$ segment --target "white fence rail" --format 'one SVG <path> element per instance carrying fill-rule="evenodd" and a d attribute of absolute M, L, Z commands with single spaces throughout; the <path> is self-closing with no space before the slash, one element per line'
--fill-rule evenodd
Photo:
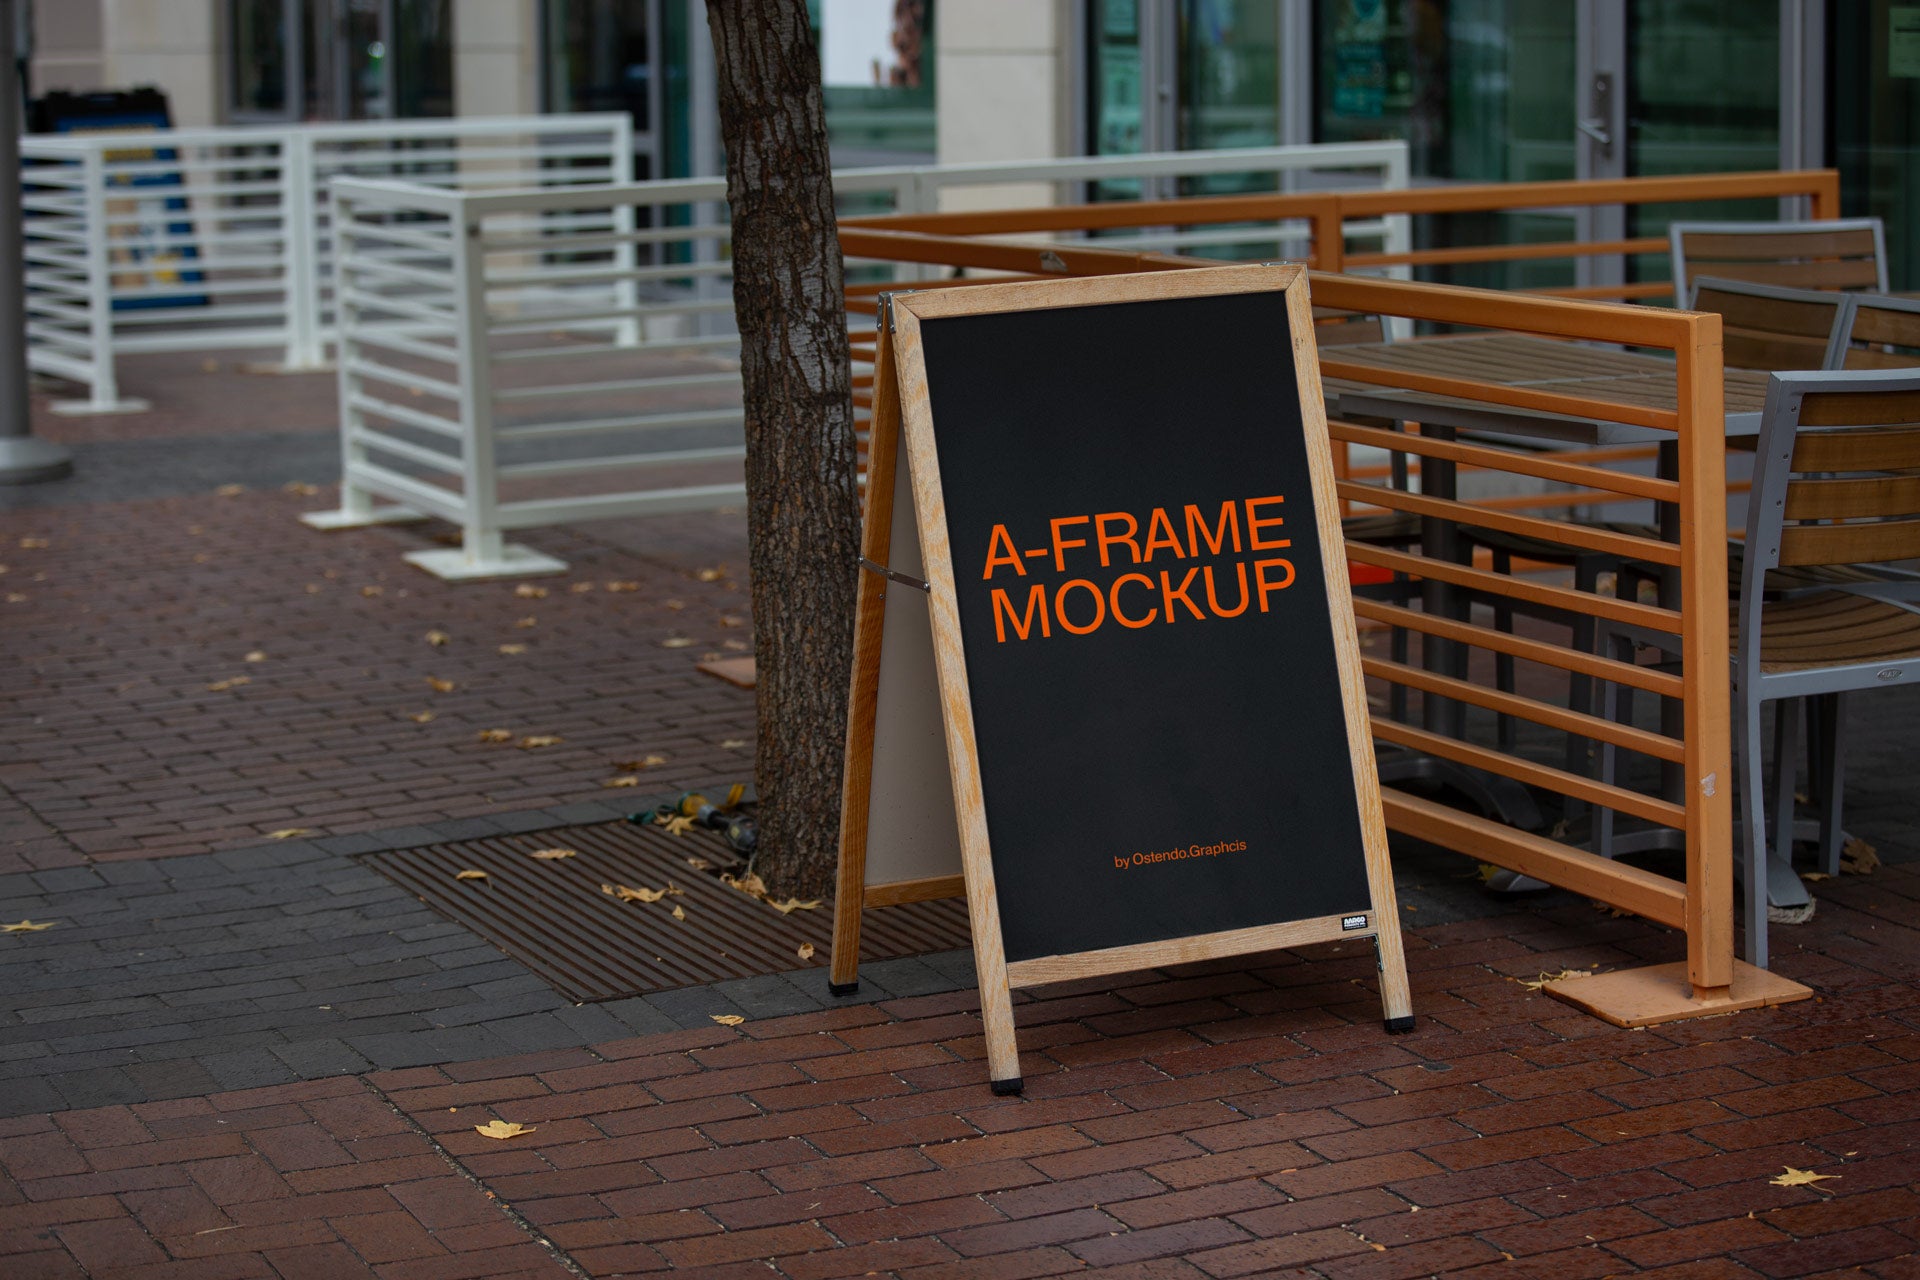
<path fill-rule="evenodd" d="M 306 519 L 329 529 L 435 515 L 460 526 L 461 547 L 411 553 L 406 559 L 447 579 L 516 576 L 565 570 L 565 563 L 504 539 L 511 530 L 591 519 L 705 509 L 741 502 L 742 416 L 724 181 L 703 179 L 490 192 L 343 178 L 332 183 L 337 289 L 342 468 L 341 507 Z M 1081 183 L 1252 173 L 1254 182 L 1367 186 L 1405 182 L 1405 148 L 1399 143 L 984 166 L 843 171 L 834 176 L 842 212 L 913 211 L 938 207 L 947 193 L 1050 181 L 1075 200 Z M 1266 256 L 1300 228 L 1240 229 L 1229 243 Z M 1405 231 L 1384 222 L 1349 232 L 1397 248 Z M 1212 240 L 1188 250 L 1215 256 L 1223 246 Z M 1180 250 L 1178 237 L 1156 242 Z"/>
<path fill-rule="evenodd" d="M 85 385 L 88 399 L 60 407 L 72 412 L 113 412 L 140 406 L 120 398 L 114 357 L 120 352 L 225 347 L 278 347 L 288 368 L 320 368 L 332 327 L 333 248 L 325 184 L 335 176 L 389 177 L 424 186 L 467 189 L 558 187 L 632 180 L 632 125 L 625 113 L 393 121 L 23 137 L 22 142 L 30 368 Z"/>

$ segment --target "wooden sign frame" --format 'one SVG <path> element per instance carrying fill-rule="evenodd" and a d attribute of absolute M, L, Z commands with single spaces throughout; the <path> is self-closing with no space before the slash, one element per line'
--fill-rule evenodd
<path fill-rule="evenodd" d="M 844 993 L 856 983 L 860 908 L 947 896 L 955 889 L 950 874 L 869 884 L 867 853 L 887 583 L 927 597 L 934 664 L 992 1086 L 996 1093 L 1018 1093 L 1022 1084 L 1012 1010 L 1013 988 L 1239 955 L 1316 942 L 1373 937 L 1379 954 L 1383 1010 L 1388 1031 L 1410 1029 L 1412 1014 L 1342 540 L 1305 270 L 1297 266 L 1250 266 L 982 286 L 890 295 L 877 353 L 863 554 L 868 570 L 860 584 L 833 965 L 832 989 Z M 991 854 L 974 720 L 921 333 L 922 320 L 1239 294 L 1283 292 L 1315 519 L 1369 900 L 1368 910 L 1011 961 L 1007 961 Z M 899 440 L 905 441 L 924 580 L 891 566 Z"/>

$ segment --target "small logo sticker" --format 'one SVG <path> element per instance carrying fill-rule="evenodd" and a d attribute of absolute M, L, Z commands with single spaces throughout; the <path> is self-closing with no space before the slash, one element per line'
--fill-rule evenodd
<path fill-rule="evenodd" d="M 1341 921 L 1341 931 L 1350 931 L 1362 929 L 1367 926 L 1367 915 L 1351 915 L 1343 917 Z"/>

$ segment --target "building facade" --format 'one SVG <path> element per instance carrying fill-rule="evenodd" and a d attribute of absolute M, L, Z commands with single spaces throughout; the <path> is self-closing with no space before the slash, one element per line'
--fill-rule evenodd
<path fill-rule="evenodd" d="M 1846 212 L 1886 218 L 1891 261 L 1904 288 L 1919 284 L 1920 220 L 1908 215 L 1920 176 L 1920 5 L 1883 0 L 810 0 L 820 34 L 835 164 L 996 161 L 1076 155 L 1387 138 L 1408 140 L 1416 182 L 1517 181 L 1830 165 L 1841 170 Z M 31 79 L 35 90 L 156 85 L 169 94 L 177 124 L 622 109 L 635 117 L 638 172 L 654 177 L 715 173 L 719 165 L 703 4 L 692 0 L 35 0 Z M 1578 233 L 1604 239 L 1651 230 L 1602 217 Z"/>

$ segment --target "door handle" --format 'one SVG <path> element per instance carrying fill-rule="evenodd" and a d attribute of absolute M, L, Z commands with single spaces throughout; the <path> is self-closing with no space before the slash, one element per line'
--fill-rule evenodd
<path fill-rule="evenodd" d="M 1612 146 L 1612 136 L 1601 119 L 1593 118 L 1579 119 L 1576 124 L 1578 131 L 1586 135 L 1602 148 L 1603 154 L 1610 155 Z"/>

